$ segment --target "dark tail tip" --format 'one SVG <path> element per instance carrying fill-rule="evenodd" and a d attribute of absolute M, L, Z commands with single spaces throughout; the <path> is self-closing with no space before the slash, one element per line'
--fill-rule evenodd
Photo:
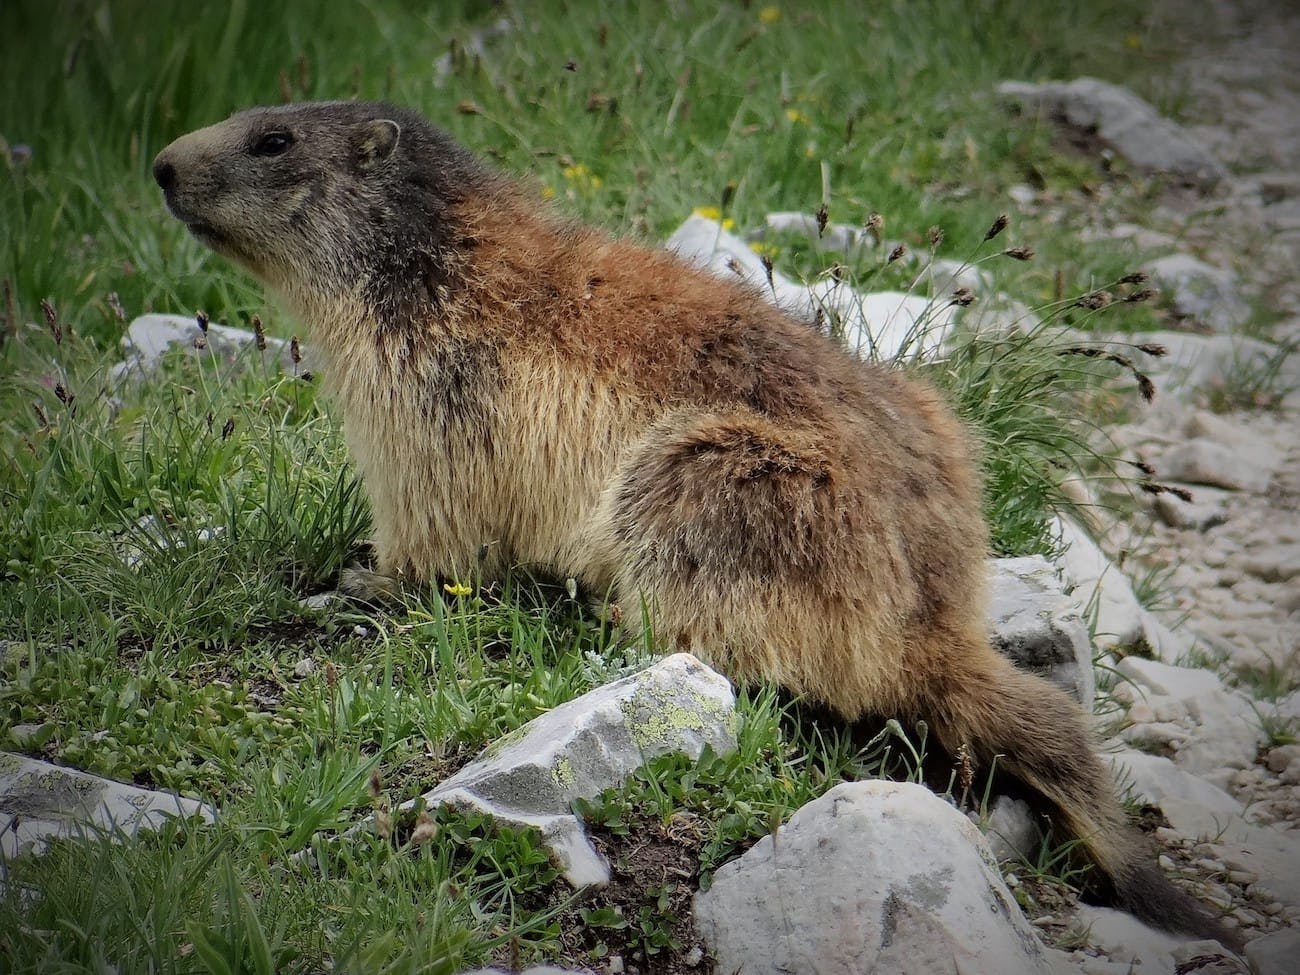
<path fill-rule="evenodd" d="M 1154 865 L 1143 863 L 1128 864 L 1122 875 L 1112 878 L 1114 905 L 1127 911 L 1148 925 L 1202 939 L 1214 940 L 1239 953 L 1242 947 L 1239 934 L 1221 923 L 1201 902 L 1178 888 Z"/>

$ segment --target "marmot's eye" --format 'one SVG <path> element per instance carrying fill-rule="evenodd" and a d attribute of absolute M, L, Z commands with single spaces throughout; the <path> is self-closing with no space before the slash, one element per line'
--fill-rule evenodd
<path fill-rule="evenodd" d="M 274 131 L 263 135 L 254 145 L 251 151 L 254 156 L 273 156 L 281 154 L 287 150 L 293 143 L 293 137 L 287 132 Z"/>

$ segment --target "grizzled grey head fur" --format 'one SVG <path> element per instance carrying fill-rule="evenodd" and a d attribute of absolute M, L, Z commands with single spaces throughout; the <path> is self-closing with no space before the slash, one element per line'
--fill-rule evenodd
<path fill-rule="evenodd" d="M 455 239 L 448 212 L 468 196 L 486 190 L 494 180 L 469 153 L 414 112 L 381 103 L 326 102 L 251 109 L 178 139 L 157 155 L 152 169 L 171 211 L 202 242 L 238 262 L 276 288 L 305 283 L 323 294 L 360 293 L 381 316 L 395 322 L 412 313 L 411 302 L 436 306 L 454 274 L 456 248 L 470 243 Z"/>

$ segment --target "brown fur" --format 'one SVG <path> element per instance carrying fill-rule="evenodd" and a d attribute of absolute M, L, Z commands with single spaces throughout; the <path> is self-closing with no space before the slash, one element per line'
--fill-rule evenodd
<path fill-rule="evenodd" d="M 172 210 L 209 244 L 258 273 L 311 326 L 373 508 L 381 572 L 416 578 L 501 574 L 514 565 L 538 566 L 648 609 L 663 644 L 692 650 L 737 680 L 767 679 L 827 705 L 849 720 L 871 713 L 927 721 L 950 752 L 966 745 L 987 768 L 994 760 L 1037 792 L 1088 849 L 1119 901 L 1148 919 L 1201 934 L 1217 931 L 1202 912 L 1147 866 L 1077 706 L 1050 684 L 1014 668 L 987 643 L 984 606 L 986 534 L 969 439 L 935 391 L 884 367 L 861 362 L 743 288 L 651 250 L 554 218 L 509 181 L 487 172 L 419 116 L 386 106 L 336 103 L 253 110 L 173 142 L 154 164 Z M 281 154 L 258 154 L 266 132 L 287 132 L 295 142 Z"/>

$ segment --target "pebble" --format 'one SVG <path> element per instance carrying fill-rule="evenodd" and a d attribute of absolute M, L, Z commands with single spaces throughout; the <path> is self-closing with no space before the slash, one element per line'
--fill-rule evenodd
<path fill-rule="evenodd" d="M 310 658 L 303 658 L 295 664 L 293 671 L 295 677 L 301 679 L 308 677 L 316 671 L 316 663 Z"/>

